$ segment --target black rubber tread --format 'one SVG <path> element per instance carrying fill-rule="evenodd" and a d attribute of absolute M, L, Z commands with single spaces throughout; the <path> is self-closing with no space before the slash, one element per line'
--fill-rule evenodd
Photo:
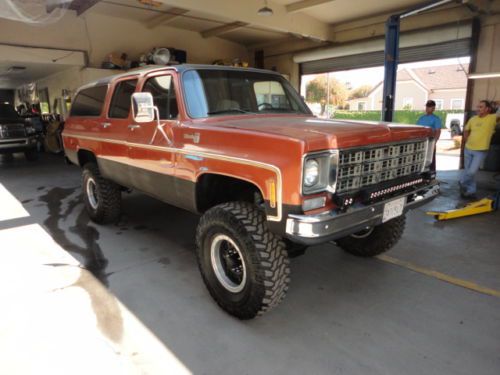
<path fill-rule="evenodd" d="M 211 295 L 221 308 L 230 314 L 242 320 L 251 319 L 276 307 L 284 298 L 288 289 L 290 278 L 289 260 L 284 243 L 280 237 L 270 232 L 267 227 L 265 214 L 250 203 L 244 202 L 230 202 L 213 207 L 204 214 L 200 220 L 196 235 L 198 265 L 205 284 Z M 210 249 L 211 239 L 218 233 L 226 234 L 236 242 L 242 253 L 247 270 L 247 282 L 245 288 L 240 292 L 236 293 L 230 292 L 223 287 L 215 276 L 210 260 Z"/>
<path fill-rule="evenodd" d="M 452 125 L 450 131 L 452 137 L 458 136 L 461 135 L 461 130 L 459 126 L 457 125 Z"/>
<path fill-rule="evenodd" d="M 121 190 L 120 186 L 109 180 L 108 180 L 101 176 L 98 166 L 94 163 L 86 163 L 83 168 L 82 179 L 82 184 L 85 207 L 92 221 L 100 224 L 113 223 L 118 221 L 121 211 Z M 90 206 L 86 190 L 86 182 L 89 177 L 92 177 L 96 183 L 97 190 L 98 206 L 95 210 Z"/>
<path fill-rule="evenodd" d="M 24 152 L 25 158 L 29 161 L 34 161 L 38 160 L 38 153 L 36 149 L 32 149 Z"/>
<path fill-rule="evenodd" d="M 291 241 L 288 239 L 284 239 L 285 247 L 287 251 L 289 259 L 290 258 L 295 258 L 304 255 L 308 247 L 309 246 L 299 244 Z"/>
<path fill-rule="evenodd" d="M 372 257 L 384 253 L 393 247 L 400 239 L 404 231 L 406 219 L 405 215 L 403 215 L 376 226 L 371 234 L 364 238 L 357 238 L 349 236 L 336 240 L 337 245 L 347 252 L 354 255 L 362 257 Z"/>

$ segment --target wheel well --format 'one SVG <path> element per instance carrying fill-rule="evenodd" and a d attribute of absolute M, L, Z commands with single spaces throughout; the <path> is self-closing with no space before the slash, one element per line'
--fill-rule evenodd
<path fill-rule="evenodd" d="M 82 149 L 80 149 L 77 154 L 78 160 L 79 165 L 82 167 L 87 163 L 92 162 L 97 164 L 97 161 L 95 155 L 90 151 Z"/>
<path fill-rule="evenodd" d="M 249 182 L 228 176 L 213 174 L 205 174 L 199 177 L 196 186 L 196 203 L 198 212 L 203 212 L 219 204 L 234 201 L 243 201 L 253 203 L 264 208 L 264 201 L 260 189 L 255 185 Z"/>

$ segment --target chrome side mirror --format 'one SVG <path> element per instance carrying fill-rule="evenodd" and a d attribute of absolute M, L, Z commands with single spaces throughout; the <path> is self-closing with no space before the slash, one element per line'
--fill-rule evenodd
<path fill-rule="evenodd" d="M 170 146 L 172 143 L 171 139 L 168 136 L 163 128 L 163 126 L 160 122 L 160 116 L 158 108 L 154 104 L 154 102 L 152 94 L 148 92 L 136 92 L 138 93 L 133 93 L 131 98 L 132 102 L 132 112 L 133 118 L 136 123 L 146 123 L 154 121 L 156 117 L 156 128 L 152 137 L 149 144 L 153 144 L 153 143 L 159 131 Z"/>
<path fill-rule="evenodd" d="M 151 93 L 145 92 L 138 92 L 132 94 L 132 113 L 134 121 L 138 123 L 144 123 L 151 122 L 155 120 L 155 108 L 153 97 Z"/>

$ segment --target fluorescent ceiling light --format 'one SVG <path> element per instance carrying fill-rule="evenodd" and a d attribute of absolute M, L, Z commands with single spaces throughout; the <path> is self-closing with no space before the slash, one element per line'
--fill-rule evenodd
<path fill-rule="evenodd" d="M 468 79 L 481 79 L 496 78 L 500 78 L 500 72 L 492 72 L 488 73 L 473 73 L 468 75 Z"/>

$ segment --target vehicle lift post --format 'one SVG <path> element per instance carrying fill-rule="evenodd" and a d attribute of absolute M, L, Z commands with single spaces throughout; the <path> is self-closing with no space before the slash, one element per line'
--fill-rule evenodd
<path fill-rule="evenodd" d="M 400 25 L 400 20 L 446 4 L 457 0 L 435 0 L 422 4 L 398 14 L 392 15 L 387 19 L 385 27 L 385 43 L 384 66 L 383 104 L 382 115 L 382 121 L 392 122 L 394 109 L 396 88 L 397 73 L 399 58 L 399 47 Z"/>

